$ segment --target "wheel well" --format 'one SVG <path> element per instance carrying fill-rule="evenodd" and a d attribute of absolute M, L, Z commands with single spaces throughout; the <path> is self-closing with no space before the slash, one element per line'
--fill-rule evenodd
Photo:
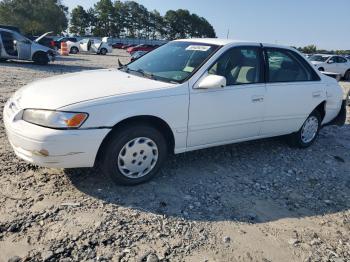
<path fill-rule="evenodd" d="M 47 55 L 47 53 L 43 51 L 37 51 L 33 54 L 32 58 L 34 59 L 39 55 Z"/>
<path fill-rule="evenodd" d="M 104 148 L 108 143 L 115 133 L 119 130 L 133 124 L 140 124 L 149 125 L 157 129 L 164 135 L 167 142 L 168 146 L 169 153 L 174 153 L 175 141 L 174 135 L 170 127 L 163 119 L 153 116 L 144 115 L 146 116 L 138 116 L 132 117 L 125 119 L 114 125 L 111 131 L 107 135 L 102 142 L 100 146 L 96 157 L 95 164 L 100 160 Z"/>
<path fill-rule="evenodd" d="M 324 101 L 318 105 L 314 110 L 314 111 L 316 110 L 320 113 L 321 117 L 321 120 L 322 122 L 325 116 L 326 111 L 325 113 L 325 111 L 326 101 Z"/>

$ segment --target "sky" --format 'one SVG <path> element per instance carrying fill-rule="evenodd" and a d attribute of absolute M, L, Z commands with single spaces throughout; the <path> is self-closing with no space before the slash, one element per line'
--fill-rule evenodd
<path fill-rule="evenodd" d="M 350 0 L 240 0 L 137 0 L 135 1 L 145 6 L 149 10 L 158 10 L 163 16 L 168 9 L 187 9 L 191 12 L 204 17 L 213 25 L 219 38 L 227 38 L 228 31 L 230 39 L 282 44 L 282 45 L 303 46 L 311 44 L 315 44 L 319 49 L 350 49 Z M 98 0 L 62 0 L 63 3 L 71 9 L 78 5 L 82 5 L 85 8 L 92 7 Z"/>

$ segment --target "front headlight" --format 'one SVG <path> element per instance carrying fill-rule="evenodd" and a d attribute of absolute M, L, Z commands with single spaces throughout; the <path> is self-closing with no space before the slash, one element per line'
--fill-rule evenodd
<path fill-rule="evenodd" d="M 75 129 L 80 127 L 85 121 L 88 117 L 88 113 L 72 112 L 57 111 L 51 110 L 29 109 L 25 109 L 22 116 L 23 120 L 33 124 L 51 128 L 64 129 Z"/>

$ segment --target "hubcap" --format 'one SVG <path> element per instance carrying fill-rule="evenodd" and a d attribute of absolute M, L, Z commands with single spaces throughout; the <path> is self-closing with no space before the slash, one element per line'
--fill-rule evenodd
<path fill-rule="evenodd" d="M 125 176 L 129 178 L 139 178 L 144 176 L 151 172 L 155 166 L 157 162 L 158 158 L 158 148 L 155 142 L 151 139 L 144 137 L 138 137 L 126 143 L 120 152 L 118 156 L 118 168 L 121 173 Z"/>
<path fill-rule="evenodd" d="M 302 142 L 307 144 L 308 143 L 312 141 L 315 137 L 317 133 L 318 129 L 318 121 L 317 117 L 313 116 L 310 116 L 305 122 L 302 128 L 301 135 Z"/>

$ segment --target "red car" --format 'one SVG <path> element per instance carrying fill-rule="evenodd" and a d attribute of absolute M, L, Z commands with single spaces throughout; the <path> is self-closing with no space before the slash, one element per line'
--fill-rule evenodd
<path fill-rule="evenodd" d="M 113 45 L 112 43 L 112 48 L 121 49 L 123 47 L 123 43 L 114 43 Z"/>
<path fill-rule="evenodd" d="M 133 47 L 129 47 L 127 50 L 131 55 L 137 51 L 144 51 L 148 52 L 151 51 L 156 48 L 156 46 L 147 44 L 140 44 L 142 45 L 138 45 Z"/>

